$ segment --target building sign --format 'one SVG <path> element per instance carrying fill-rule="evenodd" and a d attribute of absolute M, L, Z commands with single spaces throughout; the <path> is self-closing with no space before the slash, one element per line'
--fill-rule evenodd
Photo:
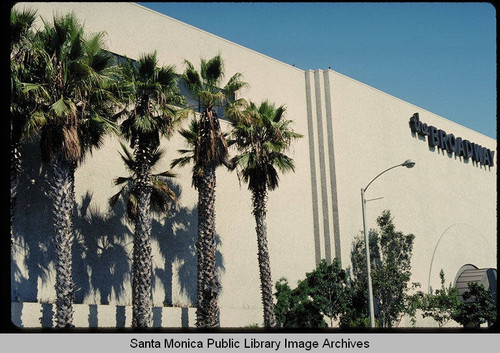
<path fill-rule="evenodd" d="M 465 159 L 471 159 L 474 161 L 486 166 L 494 166 L 494 152 L 480 145 L 471 142 L 460 137 L 455 137 L 452 133 L 448 134 L 444 131 L 435 127 L 422 122 L 419 119 L 419 114 L 415 113 L 410 119 L 410 127 L 412 132 L 417 133 L 421 136 L 427 136 L 429 146 L 433 147 L 437 147 L 444 151 L 446 150 L 449 153 L 453 153 L 457 156 L 461 156 Z"/>

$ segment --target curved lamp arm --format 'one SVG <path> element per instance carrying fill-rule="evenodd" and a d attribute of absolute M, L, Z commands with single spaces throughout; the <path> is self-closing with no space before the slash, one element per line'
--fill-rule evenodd
<path fill-rule="evenodd" d="M 412 168 L 415 164 L 416 163 L 411 160 L 406 160 L 406 161 L 402 163 L 389 168 L 380 173 L 368 183 L 368 185 L 362 190 L 365 192 L 374 180 L 375 180 L 380 176 L 386 172 L 397 167 L 404 166 L 408 168 Z"/>

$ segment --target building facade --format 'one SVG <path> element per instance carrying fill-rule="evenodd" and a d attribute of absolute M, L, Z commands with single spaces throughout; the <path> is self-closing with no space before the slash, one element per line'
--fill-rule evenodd
<path fill-rule="evenodd" d="M 497 268 L 496 141 L 486 136 L 329 69 L 304 71 L 133 3 L 64 3 L 18 3 L 15 8 L 32 7 L 47 21 L 55 14 L 74 13 L 85 25 L 87 32 L 106 32 L 107 47 L 111 52 L 133 59 L 156 50 L 160 65 L 176 65 L 177 72 L 182 72 L 185 58 L 195 64 L 220 53 L 225 62 L 226 78 L 240 71 L 249 85 L 239 96 L 257 103 L 267 99 L 287 108 L 287 119 L 293 120 L 293 129 L 305 136 L 295 142 L 290 153 L 295 162 L 296 172 L 281 176 L 279 188 L 269 194 L 267 224 L 273 283 L 284 277 L 293 285 L 311 271 L 321 259 L 339 258 L 343 268 L 350 268 L 351 243 L 363 227 L 360 190 L 382 171 L 411 158 L 416 164 L 413 169 L 397 168 L 376 180 L 367 191 L 366 199 L 378 199 L 367 203 L 367 228 L 376 228 L 376 218 L 386 209 L 390 210 L 397 230 L 415 235 L 412 262 L 412 282 L 420 282 L 426 292 L 440 287 L 439 271 L 443 268 L 448 282 L 453 282 L 463 265 L 472 265 L 480 269 Z M 96 151 L 77 168 L 75 186 L 77 204 L 75 224 L 74 272 L 76 287 L 75 325 L 80 326 L 126 326 L 130 325 L 131 299 L 130 267 L 133 228 L 125 221 L 123 207 L 109 210 L 108 199 L 118 191 L 112 179 L 128 174 L 119 156 L 119 138 L 110 136 L 102 148 Z M 55 299 L 49 202 L 44 178 L 50 171 L 41 164 L 37 144 L 28 144 L 23 147 L 25 167 L 14 226 L 15 238 L 12 254 L 12 320 L 21 327 L 51 326 L 51 304 Z M 218 274 L 222 289 L 219 299 L 221 327 L 238 327 L 263 322 L 254 220 L 251 211 L 251 194 L 233 173 L 219 167 L 217 174 L 217 194 Z M 177 168 L 174 186 L 179 194 L 179 205 L 165 218 L 153 221 L 153 317 L 155 326 L 174 327 L 194 326 L 194 307 L 196 300 L 196 256 L 194 247 L 197 228 L 197 193 L 191 186 L 191 168 Z M 162 142 L 165 152 L 162 169 L 166 169 L 185 145 L 178 133 L 171 140 Z M 434 325 L 428 320 L 419 320 L 417 326 Z"/>

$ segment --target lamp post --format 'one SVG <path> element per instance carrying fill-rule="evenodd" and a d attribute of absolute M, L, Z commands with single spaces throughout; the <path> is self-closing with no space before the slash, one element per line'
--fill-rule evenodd
<path fill-rule="evenodd" d="M 397 167 L 403 166 L 408 168 L 412 168 L 416 163 L 411 160 L 407 160 L 401 164 L 396 165 L 385 170 L 379 174 L 374 178 L 370 181 L 366 187 L 361 189 L 362 210 L 363 222 L 363 226 L 365 246 L 366 255 L 367 275 L 368 297 L 369 310 L 370 318 L 370 325 L 372 328 L 375 327 L 374 311 L 373 294 L 372 290 L 371 269 L 370 262 L 371 264 L 370 255 L 368 233 L 366 227 L 366 206 L 365 193 L 366 191 L 373 181 L 386 172 Z"/>

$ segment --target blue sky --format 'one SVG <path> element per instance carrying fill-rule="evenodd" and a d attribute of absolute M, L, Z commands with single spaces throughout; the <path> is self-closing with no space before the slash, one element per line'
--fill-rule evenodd
<path fill-rule="evenodd" d="M 138 3 L 144 6 L 274 58 L 302 69 L 325 69 L 329 67 L 338 72 L 496 139 L 496 28 L 495 9 L 490 3 Z"/>

